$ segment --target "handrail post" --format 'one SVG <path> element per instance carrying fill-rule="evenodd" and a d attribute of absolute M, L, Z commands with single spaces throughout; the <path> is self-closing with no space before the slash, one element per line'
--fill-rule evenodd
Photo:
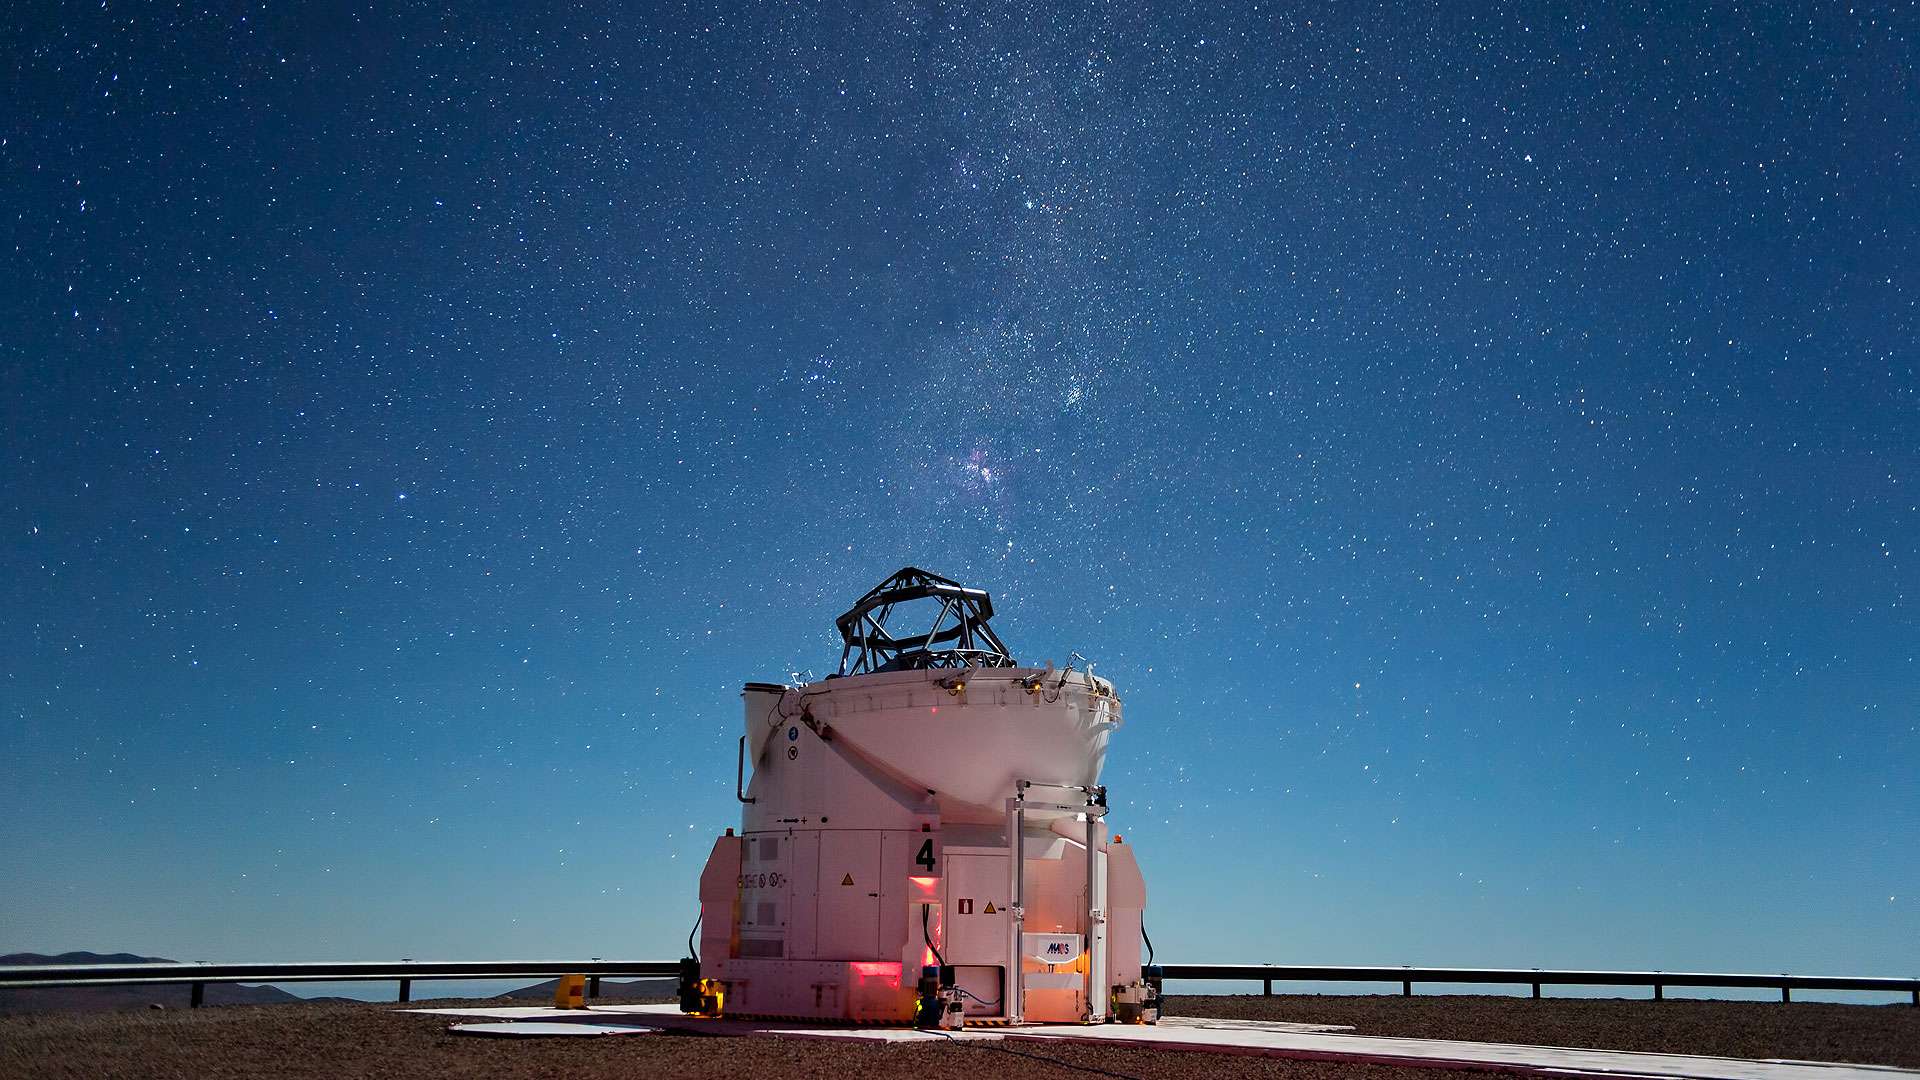
<path fill-rule="evenodd" d="M 1413 984 L 1411 980 L 1405 980 L 1403 983 L 1403 997 L 1412 997 L 1412 986 Z"/>
<path fill-rule="evenodd" d="M 1263 996 L 1268 997 L 1273 996 L 1273 981 L 1271 976 L 1263 980 Z"/>
<path fill-rule="evenodd" d="M 1538 1000 L 1542 998 L 1542 987 L 1540 982 L 1536 981 L 1531 984 L 1531 995 L 1533 999 Z"/>
<path fill-rule="evenodd" d="M 191 986 L 190 999 L 190 1008 L 197 1008 L 203 1007 L 205 986 L 204 982 L 193 982 Z"/>
<path fill-rule="evenodd" d="M 411 979 L 407 978 L 403 978 L 399 980 L 399 985 L 397 1001 L 401 1003 L 406 1003 L 411 1001 Z"/>

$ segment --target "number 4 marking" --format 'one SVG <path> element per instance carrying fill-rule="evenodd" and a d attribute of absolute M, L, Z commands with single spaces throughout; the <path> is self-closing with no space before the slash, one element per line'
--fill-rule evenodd
<path fill-rule="evenodd" d="M 924 840 L 914 860 L 915 864 L 930 872 L 934 870 L 936 866 L 932 838 Z"/>

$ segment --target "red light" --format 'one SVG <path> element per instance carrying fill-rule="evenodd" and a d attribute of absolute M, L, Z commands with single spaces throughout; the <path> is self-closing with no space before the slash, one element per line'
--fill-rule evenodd
<path fill-rule="evenodd" d="M 930 945 L 923 950 L 923 962 L 922 966 L 933 966 L 936 962 L 936 958 Z"/>
<path fill-rule="evenodd" d="M 901 970 L 902 966 L 900 962 L 873 962 L 851 962 L 850 966 L 863 983 L 870 977 L 883 977 L 889 986 L 897 988 L 901 985 Z"/>
<path fill-rule="evenodd" d="M 939 878 L 935 876 L 910 876 L 909 881 L 924 893 L 932 893 L 937 889 Z"/>

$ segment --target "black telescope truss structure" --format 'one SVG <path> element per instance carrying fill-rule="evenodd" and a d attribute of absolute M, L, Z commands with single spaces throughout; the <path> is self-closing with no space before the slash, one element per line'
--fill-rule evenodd
<path fill-rule="evenodd" d="M 971 667 L 1014 668 L 1015 661 L 988 623 L 994 611 L 988 593 L 915 567 L 903 568 L 869 591 L 835 621 L 844 642 L 840 676 L 889 671 Z M 908 614 L 895 608 L 921 600 L 935 600 L 938 610 L 926 632 L 897 637 L 888 627 L 889 621 Z M 931 605 L 914 605 L 913 610 L 924 611 Z"/>

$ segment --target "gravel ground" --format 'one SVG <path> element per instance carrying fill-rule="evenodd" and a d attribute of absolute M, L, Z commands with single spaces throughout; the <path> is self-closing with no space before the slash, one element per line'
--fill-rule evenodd
<path fill-rule="evenodd" d="M 173 1078 L 289 1077 L 322 1080 L 390 1080 L 395 1077 L 488 1080 L 548 1080 L 559 1075 L 582 1080 L 604 1077 L 830 1080 L 978 1080 L 1007 1076 L 1046 1080 L 1111 1075 L 1135 1078 L 1227 1078 L 1283 1077 L 1303 1080 L 1435 1080 L 1426 1070 L 1290 1062 L 1247 1057 L 1060 1045 L 993 1048 L 985 1043 L 885 1046 L 701 1036 L 648 1036 L 522 1040 L 484 1039 L 447 1033 L 452 1018 L 397 1013 L 391 1005 L 229 1006 L 188 1011 L 37 1015 L 0 1018 L 0 1077 Z M 415 1004 L 473 1006 L 493 1003 L 448 1001 Z"/>
<path fill-rule="evenodd" d="M 852 1080 L 865 1077 L 972 1080 L 1012 1075 L 1043 1080 L 1104 1074 L 1136 1078 L 1285 1077 L 1300 1080 L 1433 1080 L 1445 1072 L 1106 1047 L 969 1044 L 886 1046 L 695 1036 L 653 1036 L 534 1040 L 488 1040 L 448 1034 L 451 1018 L 397 1013 L 392 1005 L 314 1004 L 90 1014 L 67 1013 L 0 1018 L 0 1077 L 207 1077 L 419 1078 L 676 1077 Z M 1531 1000 L 1487 997 L 1331 997 L 1177 998 L 1169 1002 L 1177 1013 L 1351 1024 L 1366 1033 L 1920 1065 L 1920 1010 L 1903 1007 L 1668 1001 Z M 488 1002 L 436 1002 L 415 1004 L 482 1005 Z"/>
<path fill-rule="evenodd" d="M 1517 998 L 1498 996 L 1338 996 L 1276 995 L 1272 996 L 1170 997 L 1169 1014 L 1351 1025 L 1360 1034 L 1760 1058 L 1864 1063 L 1920 1068 L 1920 1010 L 1906 1004 L 1882 1005 L 1675 1000 Z"/>

